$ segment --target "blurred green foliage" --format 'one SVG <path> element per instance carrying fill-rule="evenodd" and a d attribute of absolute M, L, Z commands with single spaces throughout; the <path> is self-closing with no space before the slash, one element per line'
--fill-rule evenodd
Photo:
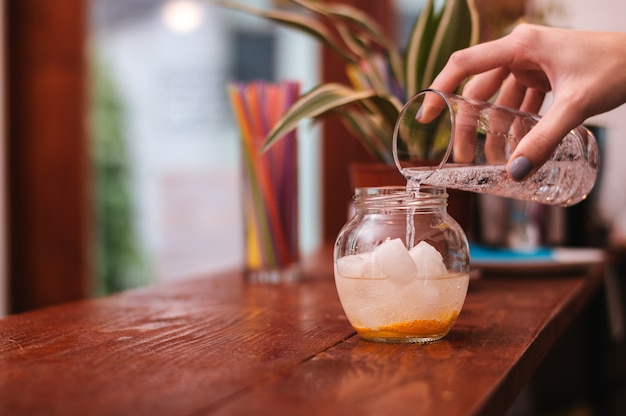
<path fill-rule="evenodd" d="M 130 190 L 131 173 L 126 140 L 124 136 L 124 111 L 116 88 L 100 62 L 94 58 L 91 73 L 91 138 L 92 160 L 94 216 L 96 295 L 104 295 L 143 285 L 149 283 L 146 262 L 140 248 L 134 223 L 133 200 Z"/>

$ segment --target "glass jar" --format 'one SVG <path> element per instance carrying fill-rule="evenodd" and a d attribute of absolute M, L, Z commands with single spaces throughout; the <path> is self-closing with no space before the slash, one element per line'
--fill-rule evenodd
<path fill-rule="evenodd" d="M 341 230 L 336 240 L 334 251 L 334 271 L 337 290 L 343 308 L 351 324 L 362 338 L 370 341 L 423 343 L 439 340 L 449 332 L 461 311 L 469 286 L 469 248 L 466 236 L 459 224 L 447 213 L 447 194 L 444 187 L 421 186 L 419 190 L 402 187 L 357 188 L 354 197 L 355 215 Z"/>

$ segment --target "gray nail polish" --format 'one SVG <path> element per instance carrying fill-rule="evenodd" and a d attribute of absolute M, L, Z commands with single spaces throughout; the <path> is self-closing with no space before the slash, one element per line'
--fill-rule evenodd
<path fill-rule="evenodd" d="M 515 159 L 509 164 L 509 173 L 513 179 L 520 181 L 524 179 L 529 173 L 533 167 L 532 163 L 526 158 L 522 156 L 520 156 Z"/>
<path fill-rule="evenodd" d="M 423 113 L 423 106 L 420 106 L 420 107 L 415 115 L 415 120 L 419 122 L 420 119 Z"/>

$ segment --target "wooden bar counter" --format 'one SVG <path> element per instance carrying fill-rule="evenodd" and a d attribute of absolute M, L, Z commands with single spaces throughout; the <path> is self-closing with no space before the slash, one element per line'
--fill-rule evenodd
<path fill-rule="evenodd" d="M 304 279 L 300 283 L 275 286 L 247 285 L 238 271 L 130 291 L 107 298 L 70 303 L 0 319 L 0 415 L 281 415 L 380 414 L 449 415 L 501 414 L 507 410 L 559 336 L 603 282 L 601 266 L 559 275 L 497 275 L 472 279 L 463 311 L 449 335 L 440 342 L 422 345 L 383 344 L 364 341 L 356 335 L 344 315 L 335 290 L 330 249 L 309 260 Z"/>

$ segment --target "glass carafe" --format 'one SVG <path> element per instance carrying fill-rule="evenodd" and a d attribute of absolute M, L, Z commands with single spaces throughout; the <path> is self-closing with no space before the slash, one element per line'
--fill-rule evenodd
<path fill-rule="evenodd" d="M 519 141 L 541 120 L 539 116 L 435 90 L 424 90 L 409 99 L 400 114 L 394 132 L 394 157 L 397 167 L 409 182 L 430 184 L 450 188 L 560 206 L 570 206 L 586 198 L 595 184 L 599 163 L 597 142 L 591 132 L 583 126 L 571 130 L 562 140 L 547 162 L 534 174 L 522 181 L 513 181 L 504 169 Z"/>

